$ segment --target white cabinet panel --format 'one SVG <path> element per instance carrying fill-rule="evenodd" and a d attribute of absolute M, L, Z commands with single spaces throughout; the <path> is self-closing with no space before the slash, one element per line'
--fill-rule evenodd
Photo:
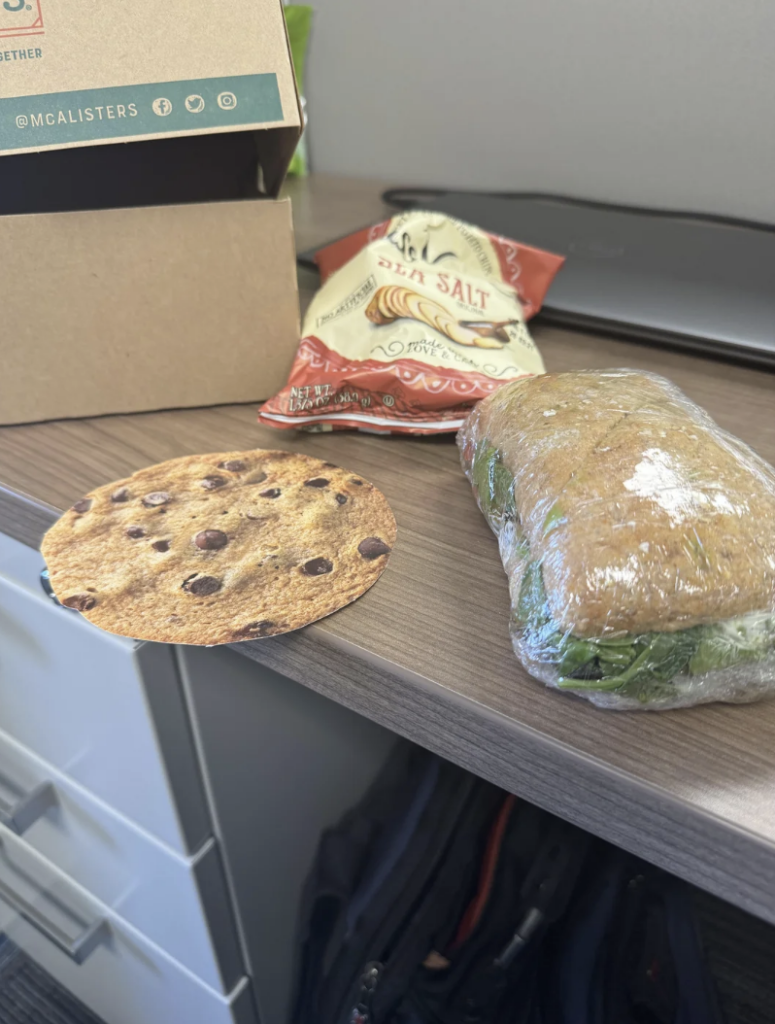
<path fill-rule="evenodd" d="M 0 728 L 176 851 L 194 851 L 207 839 L 211 830 L 171 648 L 160 644 L 141 644 L 104 633 L 71 610 L 57 606 L 42 591 L 38 578 L 44 564 L 40 554 L 0 533 Z"/>
<path fill-rule="evenodd" d="M 179 856 L 92 797 L 85 790 L 0 732 L 0 802 L 6 809 L 48 783 L 49 807 L 39 801 L 37 820 L 32 820 L 37 808 L 27 808 L 26 821 L 21 820 L 23 842 L 55 865 L 213 988 L 227 992 L 243 972 L 220 854 L 212 838 L 192 859 Z"/>
<path fill-rule="evenodd" d="M 214 992 L 119 917 L 23 846 L 23 842 L 0 826 L 0 930 L 108 1024 L 258 1024 L 247 979 L 242 978 L 227 997 Z M 77 938 L 102 921 L 97 943 L 80 964 L 60 947 L 77 945 Z"/>

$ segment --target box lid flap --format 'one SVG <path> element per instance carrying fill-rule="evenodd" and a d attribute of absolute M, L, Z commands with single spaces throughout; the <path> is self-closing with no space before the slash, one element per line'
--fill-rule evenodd
<path fill-rule="evenodd" d="M 61 0 L 10 0 L 0 5 L 0 155 L 212 133 L 277 129 L 278 159 L 271 159 L 271 137 L 261 142 L 271 164 L 281 163 L 290 137 L 298 138 L 302 121 L 280 0 L 230 0 L 229 5 L 193 4 L 188 0 L 108 0 L 75 4 Z"/>

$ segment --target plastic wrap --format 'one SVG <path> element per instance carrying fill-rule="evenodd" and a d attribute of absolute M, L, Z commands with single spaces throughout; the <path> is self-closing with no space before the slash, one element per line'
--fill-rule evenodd
<path fill-rule="evenodd" d="M 458 434 L 463 465 L 482 511 L 497 536 L 511 594 L 511 633 L 516 654 L 531 674 L 548 685 L 583 696 L 603 708 L 664 710 L 713 701 L 746 702 L 775 693 L 775 470 L 743 442 L 724 431 L 672 383 L 655 375 L 625 369 L 543 375 L 506 385 L 476 407 Z"/>

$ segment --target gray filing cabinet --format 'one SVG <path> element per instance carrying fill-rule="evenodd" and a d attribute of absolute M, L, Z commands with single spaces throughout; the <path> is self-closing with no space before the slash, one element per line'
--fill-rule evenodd
<path fill-rule="evenodd" d="M 220 847 L 212 825 L 173 649 L 164 645 L 142 644 L 104 634 L 78 615 L 53 603 L 43 592 L 38 578 L 43 564 L 40 554 L 0 534 L 0 929 L 109 1024 L 152 1024 L 184 1019 L 189 1024 L 258 1024 L 254 998 L 241 950 Z"/>
<path fill-rule="evenodd" d="M 365 790 L 395 741 L 392 734 L 231 651 L 140 643 L 104 634 L 76 613 L 55 605 L 40 589 L 41 555 L 0 533 L 0 929 L 109 1024 L 259 1024 L 284 1024 L 289 1003 L 295 923 L 301 889 L 321 831 Z"/>

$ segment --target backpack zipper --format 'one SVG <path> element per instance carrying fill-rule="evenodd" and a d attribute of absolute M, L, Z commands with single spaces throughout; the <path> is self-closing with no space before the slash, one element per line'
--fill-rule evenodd
<path fill-rule="evenodd" d="M 360 987 L 356 1004 L 352 1009 L 347 1024 L 373 1024 L 372 1011 L 374 995 L 380 978 L 384 970 L 384 964 L 377 962 L 370 962 L 366 966 L 360 980 Z"/>

